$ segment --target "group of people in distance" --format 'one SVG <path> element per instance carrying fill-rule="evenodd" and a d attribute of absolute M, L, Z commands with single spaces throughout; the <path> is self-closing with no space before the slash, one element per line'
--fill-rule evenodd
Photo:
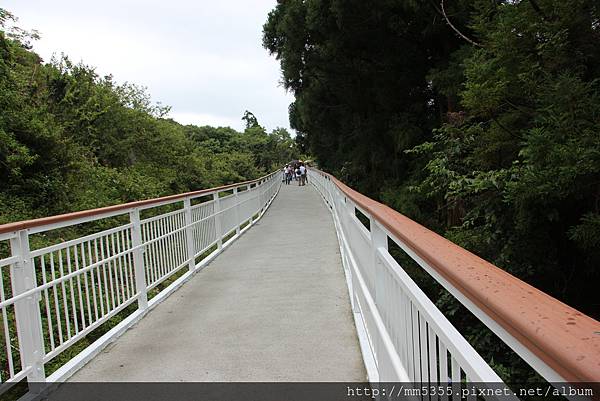
<path fill-rule="evenodd" d="M 283 175 L 282 182 L 285 182 L 286 185 L 288 185 L 294 180 L 298 181 L 298 185 L 301 186 L 305 185 L 308 181 L 307 176 L 307 169 L 303 162 L 299 161 L 299 162 L 287 164 L 283 169 Z"/>

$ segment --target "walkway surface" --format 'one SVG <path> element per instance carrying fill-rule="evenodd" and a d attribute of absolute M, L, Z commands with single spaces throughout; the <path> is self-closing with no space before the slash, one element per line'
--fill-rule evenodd
<path fill-rule="evenodd" d="M 323 202 L 312 186 L 283 185 L 277 197 L 262 219 L 206 267 L 72 377 L 72 381 L 366 381 L 366 376 L 352 315 L 332 219 Z"/>

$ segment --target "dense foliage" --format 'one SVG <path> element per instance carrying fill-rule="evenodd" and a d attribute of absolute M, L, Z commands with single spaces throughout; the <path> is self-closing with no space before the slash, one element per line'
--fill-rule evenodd
<path fill-rule="evenodd" d="M 596 0 L 476 0 L 432 1 L 392 0 L 369 1 L 344 0 L 280 0 L 264 25 L 263 45 L 281 61 L 284 85 L 296 95 L 290 110 L 290 122 L 299 132 L 300 142 L 315 155 L 320 165 L 366 193 L 382 201 L 565 302 L 597 318 L 600 312 L 596 288 L 600 278 L 600 85 L 600 3 Z M 468 336 L 488 358 L 497 361 L 507 377 L 518 377 L 511 360 L 503 360 L 501 349 L 490 345 L 490 338 L 463 325 Z M 448 296 L 433 293 L 434 300 L 450 315 L 456 304 Z"/>
<path fill-rule="evenodd" d="M 46 63 L 31 49 L 31 43 L 39 35 L 14 26 L 15 18 L 8 12 L 0 8 L 0 224 L 27 219 L 98 207 L 210 187 L 257 178 L 298 157 L 295 141 L 285 129 L 278 128 L 268 133 L 248 110 L 242 118 L 247 124 L 243 133 L 227 127 L 182 125 L 166 117 L 169 108 L 152 102 L 144 87 L 127 83 L 118 85 L 111 76 L 100 76 L 89 66 L 71 63 L 65 56 Z M 135 303 L 114 316 L 45 365 L 46 374 L 50 374 L 129 315 L 136 307 Z M 35 249 L 113 226 L 119 218 L 101 220 L 30 237 L 30 245 Z M 7 307 L 7 312 L 0 322 L 8 331 L 9 342 L 18 348 L 14 310 Z M 8 375 L 10 367 L 3 337 L 0 347 L 0 375 L 4 380 Z M 188 270 L 181 269 L 148 292 L 151 298 Z M 3 397 L 18 399 L 27 389 L 22 384 Z M 8 240 L 0 243 L 0 258 L 9 255 Z M 6 268 L 0 272 L 4 283 L 10 283 L 10 270 Z M 38 283 L 48 280 L 42 273 L 36 270 Z M 43 313 L 42 324 L 48 325 L 47 316 Z M 49 342 L 48 331 L 44 329 L 45 342 Z M 213 247 L 199 257 L 206 257 Z M 55 298 L 57 311 L 61 303 Z"/>
<path fill-rule="evenodd" d="M 255 178 L 296 157 L 295 141 L 285 129 L 279 127 L 269 134 L 249 111 L 245 116 L 254 119 L 242 133 L 228 128 L 185 126 L 165 117 L 168 107 L 153 104 L 144 88 L 129 83 L 117 84 L 110 76 L 100 77 L 90 66 L 72 64 L 65 56 L 45 64 L 32 50 L 30 43 L 37 35 L 12 26 L 14 17 L 5 10 L 0 10 L 0 223 L 102 206 L 214 186 Z"/>

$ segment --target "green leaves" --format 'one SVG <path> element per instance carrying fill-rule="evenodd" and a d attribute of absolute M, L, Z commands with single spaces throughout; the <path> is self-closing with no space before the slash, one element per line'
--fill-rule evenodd
<path fill-rule="evenodd" d="M 285 128 L 266 133 L 252 113 L 246 112 L 248 127 L 242 134 L 230 128 L 183 126 L 165 117 L 170 108 L 153 103 L 145 87 L 129 83 L 116 84 L 110 76 L 100 77 L 91 66 L 73 63 L 64 55 L 44 65 L 36 54 L 27 49 L 21 38 L 0 33 L 0 201 L 2 208 L 1 221 L 6 222 L 110 205 L 253 179 L 297 157 L 295 143 Z M 0 24 L 3 28 L 16 18 L 0 8 Z"/>
<path fill-rule="evenodd" d="M 449 28 L 436 2 L 392 1 L 368 2 L 325 0 L 280 2 L 269 16 L 263 30 L 265 47 L 280 60 L 285 84 L 296 96 L 290 108 L 290 122 L 300 132 L 300 142 L 316 155 L 319 164 L 362 192 L 382 201 L 547 292 L 596 317 L 600 312 L 590 298 L 600 277 L 599 227 L 600 193 L 600 3 L 596 0 L 554 0 L 516 1 L 462 0 L 443 3 L 447 16 L 459 31 L 482 46 L 473 46 Z M 490 348 L 489 335 L 471 331 L 469 319 L 458 322 L 481 351 L 492 358 L 507 379 L 526 373 L 500 349 Z M 453 314 L 455 305 L 441 297 L 442 308 Z"/>

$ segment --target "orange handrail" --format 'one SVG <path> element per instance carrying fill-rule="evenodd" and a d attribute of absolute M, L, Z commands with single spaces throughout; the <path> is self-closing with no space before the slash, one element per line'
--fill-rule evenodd
<path fill-rule="evenodd" d="M 446 280 L 524 346 L 562 377 L 570 382 L 600 382 L 600 322 L 582 313 L 506 272 L 383 204 L 373 200 L 349 187 L 330 174 L 321 171 L 353 202 L 374 218 L 392 234 L 404 243 Z"/>
<path fill-rule="evenodd" d="M 225 190 L 240 186 L 254 184 L 276 173 L 271 173 L 256 179 L 217 187 L 161 197 L 137 201 L 121 204 L 69 213 L 5 224 L 0 225 L 0 234 L 53 224 L 73 220 L 116 212 L 127 209 L 138 207 L 147 206 L 168 201 L 174 201 L 191 196 L 199 196 L 212 192 Z"/>

